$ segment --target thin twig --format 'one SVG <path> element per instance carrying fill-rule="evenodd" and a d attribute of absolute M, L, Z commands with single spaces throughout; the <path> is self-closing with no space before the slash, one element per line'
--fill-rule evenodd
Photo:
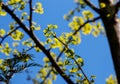
<path fill-rule="evenodd" d="M 76 35 L 78 31 L 79 32 L 87 23 L 93 22 L 101 18 L 99 17 L 101 16 L 97 17 L 91 20 L 88 20 L 76 30 L 73 34 L 74 35 Z M 58 60 L 57 58 L 58 61 L 59 59 L 62 55 L 65 50 L 66 50 L 66 45 L 62 50 L 58 56 Z M 67 45 L 71 42 L 72 38 L 70 38 L 67 43 Z"/>
<path fill-rule="evenodd" d="M 99 14 L 100 12 L 100 10 L 96 7 L 88 0 L 84 0 L 85 3 L 96 12 Z"/>
<path fill-rule="evenodd" d="M 79 69 L 79 71 L 80 69 L 85 78 L 88 82 L 90 84 L 90 82 L 85 73 L 80 65 L 79 63 L 78 65 L 78 63 L 75 59 L 74 57 L 73 59 L 77 65 Z"/>
<path fill-rule="evenodd" d="M 78 31 L 80 31 L 82 27 L 83 27 L 88 23 L 93 22 L 101 18 L 100 16 L 97 17 L 91 20 L 88 20 L 76 30 L 73 34 L 74 35 L 76 35 Z"/>
<path fill-rule="evenodd" d="M 35 47 L 36 46 L 32 46 L 26 50 L 25 49 L 25 53 L 29 51 Z"/>
<path fill-rule="evenodd" d="M 10 10 L 12 9 L 10 9 L 4 4 L 2 4 L 2 8 L 10 15 L 12 16 L 12 17 L 20 26 L 30 37 L 34 42 L 36 45 L 36 46 L 40 48 L 43 52 L 49 59 L 52 64 L 52 65 L 61 76 L 66 82 L 70 84 L 74 84 L 74 82 L 66 75 L 67 74 L 63 72 L 60 68 L 56 62 L 50 54 L 50 53 L 40 42 L 36 37 L 34 34 L 35 33 L 33 33 L 27 28 L 25 24 L 21 22 L 21 20 Z"/>
<path fill-rule="evenodd" d="M 49 70 L 49 71 L 42 82 L 39 84 L 44 84 L 45 80 L 49 77 L 52 70 L 53 69 Z"/>
<path fill-rule="evenodd" d="M 95 18 L 93 20 L 89 20 L 87 21 L 76 30 L 73 34 L 74 35 L 78 34 L 76 33 L 79 32 L 79 29 L 80 31 L 82 27 L 83 27 L 88 23 L 93 22 L 101 18 L 99 17 Z M 88 82 L 90 84 L 90 82 L 87 77 L 82 68 L 81 67 L 74 58 L 73 59 L 77 65 L 78 67 L 81 71 L 84 76 Z M 60 57 L 61 57 L 63 53 L 66 49 L 66 47 L 65 45 L 62 51 L 61 51 L 57 58 L 57 62 L 58 61 Z M 70 43 L 72 39 L 69 39 L 67 46 L 68 45 Z M 63 42 L 59 41 L 63 44 L 64 46 Z M 60 40 L 60 39 L 59 38 L 59 40 Z M 69 47 L 67 47 L 67 48 L 68 48 Z"/>
<path fill-rule="evenodd" d="M 75 59 L 74 57 L 73 59 L 77 65 L 79 69 L 79 71 L 80 69 L 82 73 L 88 82 L 90 84 L 90 82 L 87 77 L 83 70 L 76 60 Z M 61 52 L 57 58 L 57 60 L 58 62 L 61 55 L 63 51 L 64 53 L 64 50 L 62 51 Z M 59 39 L 59 40 L 64 46 L 64 43 Z M 67 48 L 69 49 L 68 46 Z"/>
<path fill-rule="evenodd" d="M 30 16 L 29 19 L 29 27 L 32 32 L 32 0 L 30 0 L 29 3 Z"/>
<path fill-rule="evenodd" d="M 55 38 L 59 41 L 66 47 L 68 47 L 68 45 L 63 42 L 56 36 L 53 37 Z"/>
<path fill-rule="evenodd" d="M 64 47 L 57 57 L 57 60 L 58 62 L 63 53 L 66 49 L 66 47 Z"/>
<path fill-rule="evenodd" d="M 1 38 L 0 45 L 2 44 L 2 43 L 7 37 L 20 28 L 20 26 L 17 27 L 13 30 L 11 31 L 3 37 Z"/>

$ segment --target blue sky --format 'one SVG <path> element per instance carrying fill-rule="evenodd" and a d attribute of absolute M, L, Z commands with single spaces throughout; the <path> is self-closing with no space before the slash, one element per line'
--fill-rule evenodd
<path fill-rule="evenodd" d="M 84 60 L 85 61 L 85 65 L 84 65 L 83 69 L 89 78 L 91 74 L 92 75 L 96 75 L 97 77 L 95 80 L 95 84 L 105 84 L 105 81 L 108 76 L 112 74 L 114 75 L 114 68 L 112 62 L 111 55 L 110 53 L 108 44 L 107 39 L 105 35 L 99 35 L 98 37 L 94 37 L 91 35 L 81 35 L 82 40 L 81 44 L 76 47 L 74 47 L 76 53 L 80 55 Z M 33 21 L 34 20 L 41 25 L 41 29 L 43 29 L 47 27 L 47 24 L 57 24 L 59 28 L 55 31 L 59 34 L 60 34 L 63 32 L 71 31 L 70 30 L 68 26 L 68 22 L 63 19 L 63 15 L 68 13 L 68 11 L 75 8 L 76 6 L 76 4 L 72 1 L 74 0 L 37 0 L 35 1 L 40 1 L 43 5 L 44 10 L 44 14 L 42 15 L 34 15 Z M 22 73 L 15 75 L 11 81 L 12 81 L 12 84 L 33 84 L 29 81 L 25 81 L 27 80 L 25 79 L 27 75 Z M 8 15 L 7 17 L 0 17 L 0 28 L 4 28 L 7 30 L 9 29 L 7 25 L 5 24 L 8 24 L 10 22 L 11 18 L 10 19 Z M 59 76 L 58 76 L 57 80 L 52 83 L 54 84 L 68 84 Z M 37 37 L 41 39 L 41 40 L 45 40 L 45 38 L 41 36 L 42 34 L 42 32 L 36 32 Z M 38 62 L 41 58 L 39 55 L 45 55 L 43 54 L 36 53 L 35 55 L 37 59 Z M 32 74 L 33 77 L 35 77 L 35 72 L 37 72 L 36 68 L 32 68 L 30 69 L 35 71 Z M 8 39 L 4 41 L 6 41 L 10 42 L 11 40 Z M 79 13 L 75 15 L 80 15 Z M 6 20 L 4 23 L 3 21 L 6 19 Z M 95 2 L 94 2 L 95 4 L 97 3 Z M 0 56 L 1 58 L 3 57 L 1 56 Z M 88 9 L 87 7 L 86 9 Z M 33 53 L 35 53 L 34 51 Z"/>

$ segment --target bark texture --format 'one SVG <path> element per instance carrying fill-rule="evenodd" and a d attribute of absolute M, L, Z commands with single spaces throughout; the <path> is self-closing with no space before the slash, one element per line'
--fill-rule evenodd
<path fill-rule="evenodd" d="M 99 0 L 100 5 L 101 3 L 105 3 L 106 7 L 105 8 L 101 8 L 100 10 L 100 14 L 105 27 L 106 32 L 110 48 L 112 56 L 113 62 L 115 69 L 116 74 L 118 82 L 118 84 L 120 84 L 120 23 L 118 19 L 116 9 L 116 5 L 113 4 L 112 0 Z"/>

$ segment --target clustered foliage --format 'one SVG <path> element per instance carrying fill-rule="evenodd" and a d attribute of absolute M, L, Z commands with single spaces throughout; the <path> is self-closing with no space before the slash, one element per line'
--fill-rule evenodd
<path fill-rule="evenodd" d="M 95 22 L 95 15 L 89 10 L 84 10 L 85 6 L 86 8 L 86 3 L 82 0 L 75 0 L 75 1 L 77 5 L 76 9 L 70 10 L 68 14 L 64 15 L 64 19 L 68 21 L 69 21 L 69 26 L 71 30 L 70 32 L 64 32 L 60 35 L 58 36 L 55 31 L 59 27 L 55 24 L 48 24 L 45 29 L 44 27 L 43 33 L 46 39 L 46 41 L 42 41 L 40 38 L 40 44 L 45 47 L 49 51 L 50 55 L 54 60 L 60 69 L 60 70 L 64 72 L 66 74 L 61 74 L 71 79 L 77 84 L 93 84 L 94 82 L 94 78 L 96 78 L 93 74 L 89 77 L 87 77 L 82 68 L 84 65 L 84 61 L 81 56 L 75 53 L 74 49 L 70 46 L 76 46 L 80 44 L 81 42 L 81 36 L 83 35 L 87 35 L 91 34 L 96 37 L 100 34 L 104 33 L 104 29 L 101 25 L 101 22 Z M 32 56 L 26 52 L 33 51 L 35 48 L 36 52 L 44 53 L 43 52 L 43 48 L 39 49 L 41 48 L 35 43 L 34 39 L 34 34 L 32 34 L 33 38 L 31 37 L 28 38 L 26 35 L 30 36 L 28 33 L 26 34 L 26 31 L 22 31 L 26 28 L 22 28 L 21 24 L 15 19 L 14 20 L 14 21 L 9 23 L 9 31 L 4 28 L 0 28 L 0 52 L 3 57 L 4 55 L 4 59 L 0 58 L 0 81 L 2 81 L 8 84 L 12 78 L 12 76 L 16 73 L 23 71 L 29 67 L 34 66 L 40 66 L 41 65 L 35 63 Z M 31 33 L 37 32 L 42 32 L 39 24 L 32 20 L 32 18 L 33 14 L 37 15 L 39 14 L 43 14 L 44 10 L 41 2 L 32 2 L 32 0 L 12 0 L 4 1 L 0 0 L 0 16 L 6 16 L 10 13 L 4 9 L 4 6 L 8 7 L 12 12 L 12 13 L 16 15 L 18 14 L 20 15 L 16 17 L 22 22 L 20 23 L 24 24 L 29 31 L 33 31 Z M 40 69 L 37 74 L 38 79 L 34 78 L 31 80 L 36 84 L 52 84 L 52 81 L 56 80 L 58 74 L 60 74 L 57 70 L 53 65 L 51 59 L 44 55 L 43 60 L 44 64 L 40 67 Z M 107 80 L 107 84 L 114 84 L 114 80 L 111 75 Z M 81 12 L 83 14 L 80 16 L 75 16 L 73 15 L 77 12 Z M 5 39 L 11 39 L 12 43 L 5 42 Z M 18 52 L 22 50 L 18 48 L 24 48 L 23 52 Z M 56 54 L 55 50 L 57 50 L 61 53 L 57 54 Z M 28 6 L 28 5 L 30 5 L 30 10 Z M 30 61 L 31 59 L 32 63 L 28 61 Z M 27 10 L 29 9 L 30 13 Z M 70 19 L 73 18 L 72 20 Z M 80 32 L 78 31 L 81 30 Z"/>

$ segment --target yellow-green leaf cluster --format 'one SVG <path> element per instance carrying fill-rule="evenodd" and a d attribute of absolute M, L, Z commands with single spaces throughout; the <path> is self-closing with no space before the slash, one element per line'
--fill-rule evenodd
<path fill-rule="evenodd" d="M 10 48 L 8 43 L 6 41 L 5 46 L 4 44 L 0 51 L 6 55 L 9 56 L 9 54 L 10 54 L 12 49 Z"/>
<path fill-rule="evenodd" d="M 7 13 L 6 12 L 2 10 L 2 2 L 0 2 L 0 16 L 6 16 Z"/>
<path fill-rule="evenodd" d="M 43 80 L 46 76 L 47 74 L 47 69 L 46 68 L 42 68 L 39 72 L 39 74 L 37 74 L 37 78 L 42 78 Z"/>
<path fill-rule="evenodd" d="M 28 39 L 24 41 L 23 40 L 22 44 L 29 47 L 33 46 L 33 43 L 31 39 Z"/>
<path fill-rule="evenodd" d="M 115 78 L 111 75 L 110 74 L 109 78 L 106 79 L 106 84 L 117 84 L 117 79 Z"/>
<path fill-rule="evenodd" d="M 14 9 L 23 10 L 24 9 L 26 4 L 28 1 L 29 0 L 9 0 L 8 3 L 8 5 L 11 5 Z"/>
<path fill-rule="evenodd" d="M 17 23 L 13 22 L 9 24 L 9 27 L 11 31 L 15 28 L 15 24 Z"/>
<path fill-rule="evenodd" d="M 35 46 L 34 49 L 37 51 L 35 52 L 40 52 L 42 50 L 40 48 Z"/>
<path fill-rule="evenodd" d="M 21 1 L 23 0 L 9 0 L 8 3 L 10 5 L 12 5 L 20 2 Z"/>
<path fill-rule="evenodd" d="M 3 62 L 3 59 L 0 59 L 0 66 Z"/>
<path fill-rule="evenodd" d="M 93 25 L 93 30 L 92 35 L 96 37 L 101 33 L 99 32 L 104 32 L 104 30 L 103 25 L 102 27 L 100 22 L 98 22 L 94 27 Z"/>
<path fill-rule="evenodd" d="M 64 66 L 64 62 L 60 61 L 56 63 L 59 65 L 57 66 Z"/>
<path fill-rule="evenodd" d="M 21 21 L 23 21 L 28 18 L 25 17 L 27 16 L 27 12 L 23 12 L 21 15 Z"/>
<path fill-rule="evenodd" d="M 83 84 L 89 84 L 88 80 L 86 79 L 84 79 L 83 82 Z"/>
<path fill-rule="evenodd" d="M 75 55 L 75 53 L 73 49 L 66 49 L 65 54 L 67 57 L 73 59 Z"/>
<path fill-rule="evenodd" d="M 40 2 L 37 2 L 35 8 L 34 6 L 34 10 L 36 13 L 43 14 L 44 12 L 42 5 Z"/>
<path fill-rule="evenodd" d="M 76 45 L 81 43 L 81 39 L 79 31 L 76 35 L 72 35 L 71 38 L 72 36 L 71 43 L 71 44 Z"/>
<path fill-rule="evenodd" d="M 68 71 L 71 73 L 75 73 L 80 69 L 76 68 L 72 68 L 72 69 Z"/>
<path fill-rule="evenodd" d="M 5 71 L 6 71 L 6 66 L 2 65 L 0 65 L 0 70 Z"/>
<path fill-rule="evenodd" d="M 62 48 L 63 45 L 58 39 L 54 38 L 53 39 L 53 43 L 49 46 L 52 48 Z"/>
<path fill-rule="evenodd" d="M 48 58 L 46 56 L 45 58 L 44 56 L 43 61 L 46 63 L 50 62 Z"/>
<path fill-rule="evenodd" d="M 93 13 L 89 10 L 84 10 L 82 13 L 85 20 L 93 19 L 94 17 Z"/>
<path fill-rule="evenodd" d="M 79 57 L 76 61 L 76 62 L 80 64 L 81 63 L 83 62 L 83 59 Z"/>
<path fill-rule="evenodd" d="M 31 29 L 34 30 L 40 30 L 40 25 L 37 25 L 37 23 L 33 22 L 32 23 Z"/>
<path fill-rule="evenodd" d="M 22 31 L 18 30 L 15 31 L 15 32 L 10 35 L 14 41 L 15 40 L 19 41 L 24 37 L 24 33 Z"/>
<path fill-rule="evenodd" d="M 53 71 L 51 72 L 52 80 L 56 80 L 57 77 L 55 73 Z"/>
<path fill-rule="evenodd" d="M 6 32 L 4 29 L 0 29 L 0 37 L 4 36 Z"/>
<path fill-rule="evenodd" d="M 100 8 L 105 8 L 106 6 L 106 4 L 102 2 L 100 4 Z"/>
<path fill-rule="evenodd" d="M 54 41 L 50 38 L 47 38 L 46 42 L 44 43 L 47 44 L 52 43 Z"/>
<path fill-rule="evenodd" d="M 12 53 L 16 55 L 19 55 L 20 54 L 18 50 L 16 49 L 14 49 Z"/>
<path fill-rule="evenodd" d="M 35 48 L 36 52 L 40 52 L 41 50 L 38 46 L 34 45 L 34 50 Z M 40 44 L 44 46 L 44 43 L 43 42 L 39 42 L 42 43 Z"/>
<path fill-rule="evenodd" d="M 92 31 L 92 25 L 89 23 L 87 23 L 82 29 L 82 33 L 85 35 L 87 35 L 91 33 Z"/>
<path fill-rule="evenodd" d="M 0 11 L 0 16 L 6 16 L 7 13 L 5 11 L 1 10 Z"/>
<path fill-rule="evenodd" d="M 52 79 L 48 78 L 45 82 L 45 84 L 52 84 Z"/>
<path fill-rule="evenodd" d="M 83 18 L 81 17 L 74 16 L 73 21 L 69 23 L 69 27 L 73 30 L 78 30 L 78 29 L 84 22 Z"/>
<path fill-rule="evenodd" d="M 56 54 L 54 52 L 50 52 L 50 53 L 54 60 L 56 59 Z"/>
<path fill-rule="evenodd" d="M 27 0 L 25 1 L 26 0 L 22 0 L 20 3 L 20 8 L 19 6 L 18 10 L 23 10 L 25 7 Z"/>
<path fill-rule="evenodd" d="M 45 36 L 48 37 L 54 37 L 56 35 L 54 31 L 52 30 L 58 28 L 58 26 L 56 25 L 50 24 L 46 26 L 48 27 L 43 30 Z"/>

